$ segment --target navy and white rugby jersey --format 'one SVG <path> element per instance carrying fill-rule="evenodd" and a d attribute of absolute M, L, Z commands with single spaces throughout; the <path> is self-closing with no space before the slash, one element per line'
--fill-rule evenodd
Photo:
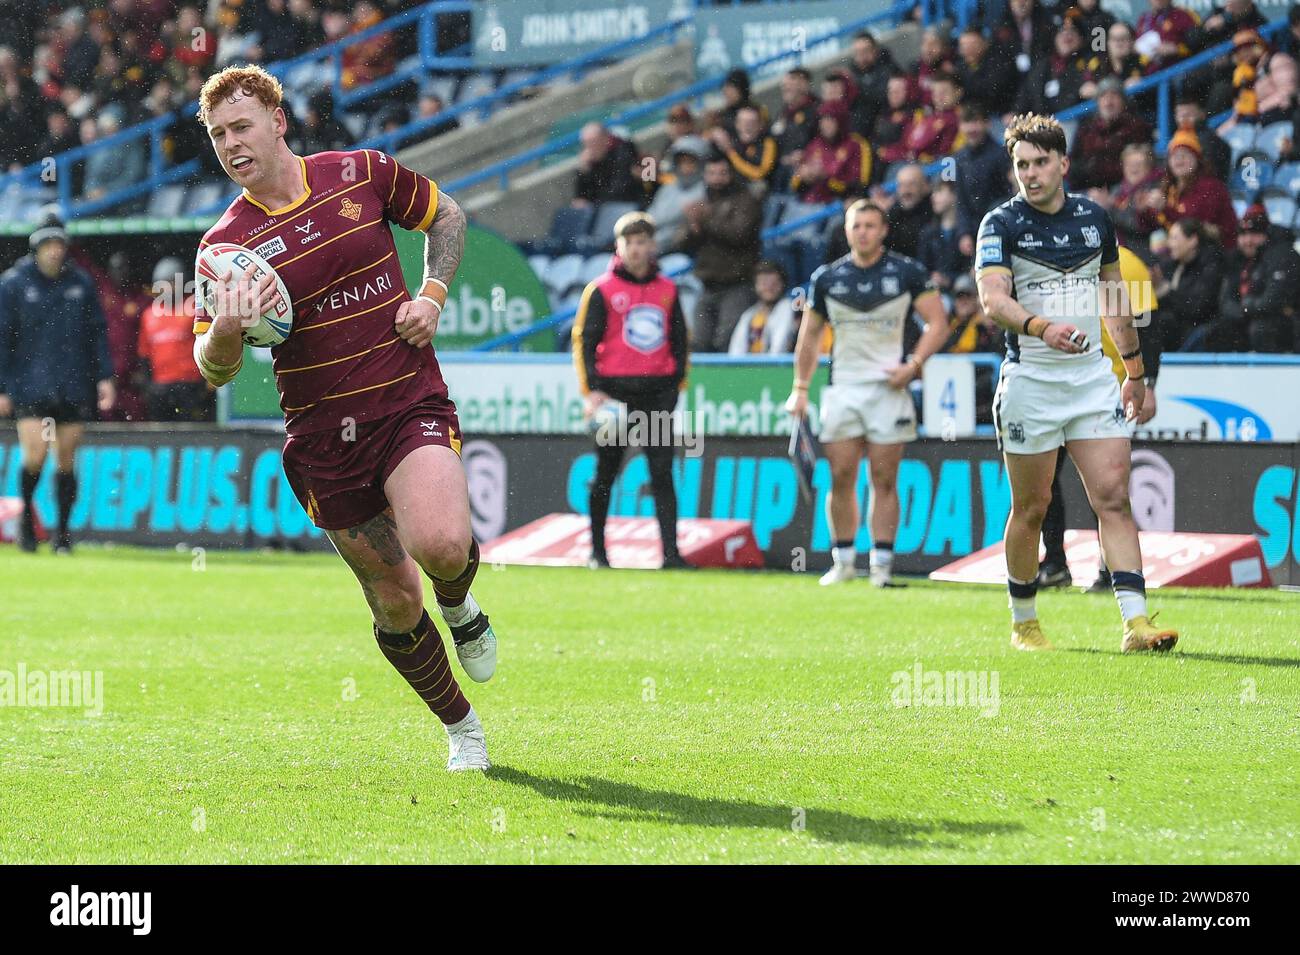
<path fill-rule="evenodd" d="M 978 276 L 998 271 L 1012 276 L 1014 298 L 1026 309 L 1050 321 L 1073 324 L 1087 336 L 1090 348 L 1082 354 L 1070 354 L 1051 348 L 1039 338 L 1007 333 L 1007 360 L 1014 362 L 1087 364 L 1096 361 L 1101 348 L 1100 290 L 1100 267 L 1118 262 L 1118 248 L 1113 225 L 1107 212 L 1084 195 L 1067 193 L 1064 205 L 1055 215 L 1037 210 L 1020 194 L 991 210 L 984 217 L 978 235 L 975 268 Z"/>
<path fill-rule="evenodd" d="M 886 250 L 872 267 L 864 268 L 855 265 L 850 254 L 817 269 L 811 277 L 811 308 L 828 321 L 832 327 L 831 380 L 834 384 L 856 384 L 886 380 L 902 359 L 904 326 L 916 301 L 923 295 L 936 292 L 923 265 L 907 256 Z"/>

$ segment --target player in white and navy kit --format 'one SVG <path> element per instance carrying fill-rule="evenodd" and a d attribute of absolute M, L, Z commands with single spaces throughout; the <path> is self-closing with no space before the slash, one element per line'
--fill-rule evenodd
<path fill-rule="evenodd" d="M 1035 606 L 1039 536 L 1059 449 L 1064 444 L 1076 466 L 1098 517 L 1101 545 L 1125 623 L 1122 650 L 1168 650 L 1177 640 L 1177 632 L 1149 623 L 1139 541 L 1129 502 L 1130 441 L 1127 424 L 1141 409 L 1145 391 L 1142 357 L 1120 266 L 1113 226 L 1106 212 L 1086 197 L 1063 191 L 1069 166 L 1063 129 L 1055 119 L 1026 113 L 1006 128 L 1006 144 L 1019 185 L 1019 194 L 986 214 L 977 239 L 976 266 L 981 300 L 988 315 L 1007 330 L 1007 352 L 994 402 L 994 417 L 1013 495 L 1005 540 L 1014 647 L 1028 650 L 1051 649 L 1038 623 Z M 1127 377 L 1121 388 L 1100 345 L 1103 319 L 1124 363 Z"/>
<path fill-rule="evenodd" d="M 855 541 L 860 524 L 856 484 L 864 453 L 870 460 L 870 579 L 877 587 L 891 586 L 893 540 L 900 520 L 896 481 L 903 445 L 916 439 L 915 408 L 906 386 L 918 375 L 925 360 L 942 347 L 950 330 L 941 299 L 922 264 L 883 247 L 888 227 L 883 209 L 867 200 L 857 200 L 846 209 L 845 228 L 851 253 L 817 270 L 812 276 L 810 302 L 800 327 L 796 346 L 794 387 L 785 407 L 796 417 L 806 414 L 808 385 L 815 370 L 824 323 L 829 322 L 833 331 L 830 382 L 821 394 L 821 442 L 831 468 L 832 487 L 827 499 L 828 517 L 834 540 L 833 567 L 820 579 L 823 586 L 856 578 Z M 928 325 L 913 354 L 903 362 L 903 330 L 914 308 Z"/>

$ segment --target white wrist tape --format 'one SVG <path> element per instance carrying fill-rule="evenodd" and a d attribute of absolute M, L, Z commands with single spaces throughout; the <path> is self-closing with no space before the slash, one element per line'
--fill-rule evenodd
<path fill-rule="evenodd" d="M 437 308 L 440 314 L 443 305 L 435 299 L 429 296 L 421 294 L 422 295 L 417 296 L 417 301 L 423 300 L 432 304 Z"/>

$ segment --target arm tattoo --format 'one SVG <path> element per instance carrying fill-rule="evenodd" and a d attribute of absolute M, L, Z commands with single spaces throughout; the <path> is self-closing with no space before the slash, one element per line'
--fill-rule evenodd
<path fill-rule="evenodd" d="M 449 286 L 462 259 L 467 228 L 467 220 L 463 211 L 457 203 L 444 193 L 440 192 L 436 214 L 426 234 L 426 260 L 425 277 L 438 279 Z"/>

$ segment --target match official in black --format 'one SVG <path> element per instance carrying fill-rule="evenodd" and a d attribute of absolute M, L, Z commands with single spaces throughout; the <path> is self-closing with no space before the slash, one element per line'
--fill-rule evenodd
<path fill-rule="evenodd" d="M 85 421 L 94 419 L 96 404 L 102 412 L 114 406 L 115 394 L 105 321 L 94 282 L 88 273 L 67 259 L 68 237 L 57 207 L 46 207 L 29 240 L 31 251 L 0 277 L 0 417 L 15 416 L 22 456 L 21 493 L 24 505 L 19 544 L 28 553 L 36 549 L 32 500 L 52 439 L 56 450 L 56 490 L 58 526 L 54 544 L 57 553 L 71 553 L 68 519 L 78 492 L 74 464 Z"/>
<path fill-rule="evenodd" d="M 588 285 L 581 298 L 572 333 L 573 353 L 580 389 L 586 398 L 585 416 L 595 427 L 598 463 L 589 501 L 592 541 L 591 567 L 609 567 L 604 535 L 612 487 L 621 466 L 626 447 L 642 448 L 646 454 L 663 549 L 665 568 L 687 568 L 676 544 L 677 503 L 671 472 L 674 444 L 672 417 L 688 368 L 688 330 L 675 282 L 658 271 L 654 220 L 643 212 L 630 212 L 615 223 L 616 249 L 609 271 Z M 620 423 L 616 402 L 621 402 L 627 410 Z"/>

